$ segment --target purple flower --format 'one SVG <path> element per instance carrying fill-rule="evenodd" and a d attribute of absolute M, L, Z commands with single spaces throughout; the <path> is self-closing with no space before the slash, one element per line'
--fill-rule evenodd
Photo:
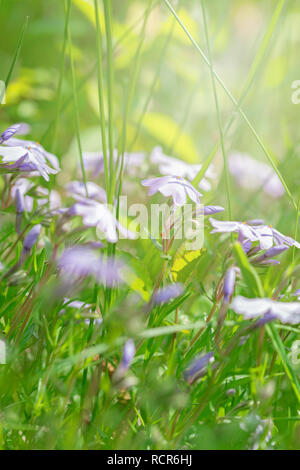
<path fill-rule="evenodd" d="M 123 372 L 124 371 L 128 370 L 133 359 L 136 351 L 135 345 L 133 340 L 129 338 L 126 342 L 123 349 L 123 355 L 122 360 L 120 366 Z"/>
<path fill-rule="evenodd" d="M 124 269 L 124 264 L 119 260 L 117 260 L 113 257 L 109 257 L 105 258 L 101 257 L 99 262 L 96 267 L 95 272 L 95 276 L 98 282 L 105 284 L 110 287 L 115 286 L 123 282 L 122 273 L 123 267 Z"/>
<path fill-rule="evenodd" d="M 64 277 L 71 280 L 75 277 L 82 278 L 92 276 L 99 282 L 112 287 L 122 282 L 121 271 L 124 266 L 120 261 L 113 258 L 105 258 L 96 254 L 96 251 L 86 246 L 74 246 L 66 249 L 62 254 L 58 262 L 58 266 L 61 272 Z"/>
<path fill-rule="evenodd" d="M 192 181 L 196 176 L 202 168 L 202 164 L 191 164 L 173 157 L 164 154 L 161 147 L 155 147 L 150 155 L 150 159 L 153 163 L 158 165 L 160 173 L 166 176 L 171 175 L 175 176 L 179 175 L 187 180 Z M 202 179 L 199 184 L 199 188 L 203 189 L 205 191 L 209 191 L 211 188 L 211 184 L 207 178 L 214 178 L 215 174 L 210 166 L 205 173 L 205 178 Z"/>
<path fill-rule="evenodd" d="M 192 383 L 195 379 L 205 374 L 206 373 L 207 365 L 214 362 L 214 353 L 211 351 L 193 360 L 188 368 L 185 372 L 185 378 L 188 382 Z"/>
<path fill-rule="evenodd" d="M 39 143 L 16 138 L 12 137 L 8 137 L 5 141 L 5 146 L 0 146 L 0 154 L 4 163 L 15 163 L 14 168 L 18 168 L 20 171 L 27 172 L 37 171 L 46 181 L 49 181 L 49 175 L 58 173 L 60 169 L 57 157 L 54 155 L 46 151 Z M 50 162 L 51 168 L 46 162 Z"/>
<path fill-rule="evenodd" d="M 68 193 L 72 197 L 77 200 L 81 200 L 86 198 L 86 189 L 84 183 L 79 181 L 72 181 L 66 185 L 66 189 Z M 93 182 L 88 181 L 87 183 L 88 199 L 95 199 L 102 202 L 106 202 L 106 194 L 105 190 Z"/>
<path fill-rule="evenodd" d="M 55 190 L 51 190 L 49 194 L 49 189 L 39 186 L 35 188 L 36 201 L 38 206 L 49 205 L 50 211 L 54 211 L 61 207 L 61 199 L 59 193 Z M 12 187 L 12 196 L 16 199 L 17 191 L 19 193 L 24 205 L 24 209 L 28 212 L 32 212 L 34 202 L 34 198 L 26 194 L 35 186 L 27 179 L 23 178 L 19 178 Z"/>
<path fill-rule="evenodd" d="M 99 231 L 104 234 L 108 242 L 116 243 L 118 239 L 117 230 L 121 234 L 123 238 L 133 239 L 137 236 L 128 230 L 119 223 L 115 216 L 106 205 L 91 199 L 81 199 L 72 206 L 69 212 L 70 215 L 75 215 L 82 216 L 83 224 L 88 227 L 96 226 Z"/>
<path fill-rule="evenodd" d="M 0 144 L 1 144 L 11 138 L 13 135 L 18 134 L 26 134 L 29 132 L 30 128 L 28 124 L 22 123 L 17 123 L 19 124 L 15 124 L 6 129 L 0 136 Z"/>
<path fill-rule="evenodd" d="M 85 277 L 95 274 L 95 268 L 99 260 L 94 250 L 81 246 L 72 246 L 74 247 L 67 248 L 62 254 L 58 262 L 58 265 L 63 274 L 68 277 L 69 276 Z"/>
<path fill-rule="evenodd" d="M 147 179 L 142 181 L 142 186 L 149 186 L 149 196 L 159 192 L 167 197 L 171 196 L 175 205 L 178 206 L 183 206 L 186 202 L 188 197 L 197 204 L 200 204 L 200 200 L 199 198 L 203 195 L 195 189 L 192 184 L 180 176 L 165 176 L 163 177 Z"/>
<path fill-rule="evenodd" d="M 83 157 L 84 165 L 86 172 L 95 177 L 104 171 L 104 157 L 102 152 L 84 152 Z M 134 174 L 135 170 L 140 170 L 141 166 L 145 159 L 145 154 L 142 152 L 138 152 L 130 153 L 124 152 L 124 166 L 129 174 Z M 117 162 L 118 152 L 116 148 L 113 153 L 113 158 L 115 165 Z M 108 160 L 109 158 L 109 151 L 108 153 Z M 81 173 L 81 167 L 80 169 L 80 175 Z"/>
<path fill-rule="evenodd" d="M 161 289 L 158 290 L 155 295 L 152 301 L 156 304 L 160 304 L 167 303 L 171 300 L 182 295 L 184 291 L 184 286 L 180 283 L 173 283 L 175 284 L 170 284 Z"/>
<path fill-rule="evenodd" d="M 274 198 L 278 198 L 284 195 L 284 188 L 279 178 L 272 168 L 267 164 L 253 159 L 250 155 L 241 153 L 234 153 L 229 156 L 229 169 L 239 186 L 254 190 L 258 190 L 261 186 L 265 193 Z"/>
<path fill-rule="evenodd" d="M 235 267 L 230 267 L 225 274 L 223 291 L 224 295 L 224 302 L 228 303 L 230 300 L 234 292 L 236 277 L 238 269 Z"/>
<path fill-rule="evenodd" d="M 268 250 L 274 245 L 278 245 L 295 246 L 300 249 L 300 244 L 290 237 L 285 236 L 271 226 L 263 225 L 250 225 L 245 222 L 244 223 L 235 221 L 221 221 L 211 218 L 210 217 L 210 222 L 213 227 L 212 233 L 227 233 L 234 232 L 238 233 L 238 238 L 240 242 L 250 241 L 251 242 L 259 242 L 259 246 L 261 250 Z"/>
<path fill-rule="evenodd" d="M 101 173 L 103 172 L 104 168 L 104 162 L 103 155 L 102 153 L 94 152 L 90 152 L 84 151 L 82 157 L 83 155 L 83 160 L 84 166 L 86 173 L 96 177 Z M 79 165 L 79 171 L 81 176 L 82 176 L 81 169 L 81 165 Z"/>
<path fill-rule="evenodd" d="M 254 227 L 250 226 L 244 222 L 228 221 L 221 221 L 211 218 L 210 217 L 210 222 L 213 227 L 212 233 L 230 233 L 235 232 L 239 234 L 239 240 L 241 241 L 245 239 L 249 240 L 252 242 L 258 241 L 258 236 L 255 231 Z"/>
<path fill-rule="evenodd" d="M 237 314 L 243 315 L 245 319 L 250 319 L 255 318 L 269 314 L 267 318 L 271 319 L 270 315 L 284 323 L 296 324 L 300 323 L 300 302 L 280 302 L 265 298 L 247 298 L 240 296 L 236 296 L 232 302 L 231 307 Z"/>
<path fill-rule="evenodd" d="M 39 224 L 37 224 L 31 229 L 25 237 L 23 243 L 23 248 L 25 252 L 26 252 L 30 251 L 32 247 L 33 247 L 37 240 L 41 229 L 41 225 Z"/>

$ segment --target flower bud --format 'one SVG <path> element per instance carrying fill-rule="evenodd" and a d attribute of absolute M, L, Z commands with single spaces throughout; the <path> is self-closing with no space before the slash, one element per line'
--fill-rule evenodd
<path fill-rule="evenodd" d="M 41 229 L 41 225 L 39 224 L 37 224 L 30 230 L 24 239 L 23 244 L 24 251 L 30 251 L 36 242 Z"/>
<path fill-rule="evenodd" d="M 235 267 L 230 267 L 227 271 L 225 275 L 223 291 L 224 297 L 224 302 L 228 303 L 230 300 L 234 292 L 236 278 L 237 270 Z"/>

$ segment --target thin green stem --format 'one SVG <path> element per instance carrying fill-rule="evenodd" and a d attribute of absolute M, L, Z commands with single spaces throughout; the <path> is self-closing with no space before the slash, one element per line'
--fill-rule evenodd
<path fill-rule="evenodd" d="M 114 95 L 114 79 L 113 58 L 112 35 L 111 5 L 111 0 L 103 0 L 104 8 L 105 23 L 106 37 L 107 59 L 107 79 L 108 101 L 108 131 L 109 153 L 109 161 L 110 183 L 110 188 L 108 200 L 108 203 L 112 203 L 114 195 L 114 189 L 112 184 L 114 171 L 114 111 L 113 107 Z"/>
<path fill-rule="evenodd" d="M 16 63 L 19 56 L 22 45 L 24 40 L 24 36 L 28 25 L 29 17 L 27 16 L 19 36 L 15 52 L 5 81 L 5 86 L 1 92 L 0 100 L 0 104 L 1 104 L 5 93 L 5 91 L 8 87 Z"/>
<path fill-rule="evenodd" d="M 103 68 L 102 43 L 100 23 L 99 14 L 99 9 L 98 0 L 94 0 L 94 6 L 96 22 L 97 51 L 97 67 L 98 89 L 99 110 L 100 116 L 100 124 L 102 144 L 103 157 L 104 163 L 104 168 L 106 189 L 107 199 L 109 192 L 109 176 L 108 159 L 106 139 L 105 119 L 104 110 L 104 97 Z"/>
<path fill-rule="evenodd" d="M 224 142 L 224 138 L 222 126 L 221 115 L 219 105 L 218 98 L 213 70 L 213 62 L 208 32 L 207 21 L 203 0 L 201 0 L 202 13 L 203 17 L 205 35 L 210 67 L 211 80 L 212 84 L 214 98 L 217 116 L 218 125 L 220 137 L 222 153 L 224 165 L 225 179 L 227 198 L 228 210 L 229 220 L 233 219 L 232 218 L 231 208 L 230 189 L 230 184 L 228 164 L 226 154 Z"/>
<path fill-rule="evenodd" d="M 152 0 L 150 0 L 150 3 L 145 13 L 144 20 L 142 27 L 140 40 L 136 52 L 135 57 L 133 61 L 133 67 L 130 76 L 130 84 L 126 99 L 124 110 L 122 132 L 122 137 L 120 143 L 120 148 L 118 154 L 117 170 L 119 166 L 119 161 L 121 158 L 121 165 L 120 170 L 119 181 L 118 196 L 120 196 L 122 191 L 122 184 L 124 165 L 124 156 L 126 143 L 127 131 L 127 123 L 132 101 L 134 94 L 137 78 L 138 76 L 141 58 L 141 52 L 145 37 L 145 32 L 147 23 L 152 7 Z"/>
<path fill-rule="evenodd" d="M 56 95 L 56 112 L 53 127 L 52 152 L 54 153 L 56 149 L 57 137 L 57 133 L 60 114 L 61 103 L 62 95 L 62 86 L 64 78 L 65 61 L 66 55 L 66 51 L 68 39 L 68 32 L 70 15 L 71 7 L 71 1 L 69 0 L 65 4 L 65 18 L 64 33 L 62 51 L 61 55 L 59 76 Z"/>
<path fill-rule="evenodd" d="M 80 127 L 79 112 L 78 101 L 76 81 L 75 69 L 72 48 L 72 41 L 71 36 L 70 27 L 68 27 L 68 39 L 70 58 L 71 73 L 72 79 L 73 102 L 74 106 L 75 128 L 79 154 L 81 168 L 86 195 L 88 198 L 88 193 L 86 176 L 83 159 L 83 155 L 80 134 Z M 72 0 L 68 0 L 69 4 Z"/>

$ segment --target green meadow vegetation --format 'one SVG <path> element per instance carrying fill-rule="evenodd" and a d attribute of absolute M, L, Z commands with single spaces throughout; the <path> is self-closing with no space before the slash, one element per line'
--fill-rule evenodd
<path fill-rule="evenodd" d="M 235 449 L 300 449 L 300 321 L 299 152 L 300 82 L 299 54 L 300 3 L 294 0 L 29 0 L 0 0 L 0 79 L 2 83 L 0 113 L 0 450 L 120 449 Z M 188 203 L 193 228 L 200 233 L 200 244 L 191 247 L 186 231 L 178 235 L 178 224 Z M 158 217 L 158 231 L 152 230 L 153 206 L 164 203 L 169 217 Z M 122 196 L 127 198 L 128 214 L 122 211 Z M 139 216 L 149 214 L 147 226 Z"/>

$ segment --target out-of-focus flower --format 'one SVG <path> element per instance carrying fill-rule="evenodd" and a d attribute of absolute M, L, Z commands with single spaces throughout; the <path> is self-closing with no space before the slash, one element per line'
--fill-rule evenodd
<path fill-rule="evenodd" d="M 18 190 L 17 188 L 15 197 L 16 213 L 16 230 L 19 235 L 20 235 L 21 231 L 22 213 L 23 215 L 24 209 L 24 200 L 22 195 L 19 188 Z"/>
<path fill-rule="evenodd" d="M 49 190 L 43 187 L 38 186 L 36 190 L 37 198 L 37 202 L 38 206 L 43 206 L 48 204 L 49 202 L 49 210 L 52 212 L 57 210 L 60 209 L 61 205 L 61 198 L 59 194 L 56 190 L 51 190 L 49 193 Z"/>
<path fill-rule="evenodd" d="M 39 224 L 37 224 L 31 229 L 25 237 L 23 243 L 23 250 L 28 253 L 37 241 L 41 229 L 41 225 Z"/>
<path fill-rule="evenodd" d="M 233 300 L 231 307 L 237 314 L 243 315 L 245 319 L 251 319 L 259 317 L 268 321 L 275 319 L 279 320 L 283 323 L 297 324 L 300 323 L 300 302 L 280 302 L 265 298 L 248 298 L 241 296 L 236 296 Z M 268 314 L 267 318 L 264 317 Z"/>
<path fill-rule="evenodd" d="M 193 187 L 192 184 L 180 176 L 163 176 L 165 177 L 153 178 L 147 179 L 142 181 L 142 185 L 149 187 L 148 195 L 150 196 L 158 192 L 162 194 L 167 197 L 171 196 L 175 205 L 178 206 L 183 206 L 186 202 L 188 197 L 197 204 L 200 204 L 200 197 L 203 195 Z"/>
<path fill-rule="evenodd" d="M 238 270 L 238 268 L 234 267 L 230 267 L 227 271 L 225 275 L 224 282 L 223 290 L 224 298 L 224 302 L 227 303 L 229 302 L 234 292 L 235 287 L 236 277 Z"/>
<path fill-rule="evenodd" d="M 233 221 L 221 221 L 211 218 L 209 219 L 213 228 L 212 233 L 225 233 L 234 232 L 238 233 L 238 237 L 240 242 L 248 240 L 252 242 L 259 242 L 260 249 L 264 250 L 268 250 L 274 245 L 279 245 L 294 246 L 300 249 L 300 244 L 293 239 L 282 234 L 271 226 L 263 225 L 250 225 L 246 223 Z"/>
<path fill-rule="evenodd" d="M 18 190 L 23 201 L 24 207 L 24 208 L 27 212 L 31 212 L 33 207 L 33 199 L 31 196 L 27 195 L 28 191 L 33 187 L 33 183 L 27 179 L 23 178 L 18 178 L 17 180 L 12 187 L 11 192 L 13 198 L 16 198 L 16 194 Z"/>
<path fill-rule="evenodd" d="M 279 198 L 284 194 L 285 190 L 279 178 L 272 168 L 265 163 L 257 161 L 247 154 L 239 153 L 234 153 L 229 156 L 229 169 L 235 178 L 237 184 L 248 189 L 257 190 L 261 187 L 267 194 L 274 198 Z"/>
<path fill-rule="evenodd" d="M 153 149 L 150 158 L 151 162 L 158 165 L 160 173 L 166 176 L 171 175 L 176 176 L 178 175 L 191 181 L 193 180 L 202 168 L 202 164 L 191 164 L 173 157 L 165 155 L 162 150 L 162 148 L 158 146 Z M 213 179 L 215 175 L 211 167 L 209 167 L 205 174 L 205 178 L 202 179 L 199 184 L 199 188 L 205 191 L 209 191 L 211 188 L 211 184 L 207 178 Z"/>
<path fill-rule="evenodd" d="M 71 280 L 75 277 L 82 278 L 89 276 L 93 276 L 99 283 L 102 283 L 112 287 L 122 282 L 121 274 L 124 264 L 120 261 L 113 258 L 105 258 L 96 254 L 94 250 L 85 246 L 74 246 L 66 249 L 62 254 L 58 261 L 58 266 L 62 274 L 67 280 Z"/>
<path fill-rule="evenodd" d="M 120 367 L 123 372 L 129 369 L 130 366 L 135 354 L 136 350 L 134 342 L 132 339 L 128 339 L 130 340 L 127 340 L 124 346 L 123 351 L 122 361 L 121 362 Z"/>
<path fill-rule="evenodd" d="M 75 215 L 82 216 L 83 224 L 88 227 L 95 226 L 102 232 L 103 232 L 108 242 L 116 243 L 118 239 L 117 230 L 121 233 L 124 238 L 135 239 L 136 235 L 122 226 L 107 206 L 91 199 L 82 199 L 74 204 L 69 211 L 69 215 Z"/>
<path fill-rule="evenodd" d="M 91 175 L 95 177 L 104 171 L 104 158 L 102 152 L 83 152 L 83 160 L 86 173 Z M 125 152 L 124 155 L 124 167 L 126 167 L 126 172 L 129 174 L 134 174 L 137 169 L 140 169 L 145 159 L 145 153 L 141 152 L 135 152 L 131 153 Z M 113 158 L 115 165 L 117 162 L 118 152 L 116 148 L 113 153 Z M 81 168 L 79 168 L 80 172 L 81 175 Z M 108 153 L 108 160 L 109 158 L 109 151 Z"/>
<path fill-rule="evenodd" d="M 7 163 L 14 163 L 13 167 L 23 172 L 37 172 L 47 181 L 49 181 L 49 175 L 58 173 L 60 169 L 57 157 L 54 155 L 46 151 L 39 143 L 22 139 L 15 138 L 6 134 L 6 138 L 4 141 L 5 146 L 0 146 L 0 156 L 2 156 L 2 162 Z M 13 135 L 14 133 L 10 132 L 9 134 Z M 46 162 L 50 163 L 51 167 Z"/>
<path fill-rule="evenodd" d="M 94 250 L 88 248 L 83 246 L 74 246 L 64 250 L 58 262 L 58 265 L 63 274 L 67 276 L 71 276 L 86 277 L 90 275 L 94 275 L 96 266 L 99 261 L 99 258 Z"/>
<path fill-rule="evenodd" d="M 12 197 L 16 198 L 17 191 L 19 193 L 24 205 L 24 209 L 28 212 L 32 212 L 34 202 L 34 198 L 27 193 L 35 187 L 32 182 L 27 179 L 23 178 L 19 178 L 12 187 L 11 194 L 12 192 Z M 35 188 L 36 201 L 38 206 L 41 206 L 49 204 L 49 210 L 52 211 L 59 209 L 61 205 L 61 199 L 59 193 L 55 190 L 51 190 L 49 195 L 49 189 L 39 186 Z"/>
<path fill-rule="evenodd" d="M 175 283 L 164 287 L 158 290 L 154 296 L 153 301 L 156 304 L 160 304 L 167 303 L 171 300 L 182 295 L 184 291 L 184 286 L 180 283 Z"/>
<path fill-rule="evenodd" d="M 74 199 L 79 200 L 85 199 L 87 197 L 86 192 L 85 183 L 78 181 L 72 181 L 66 185 L 66 189 L 69 195 L 73 197 Z M 95 182 L 88 181 L 86 185 L 88 193 L 88 199 L 95 199 L 102 202 L 106 202 L 107 199 L 105 190 L 99 186 Z"/>
<path fill-rule="evenodd" d="M 20 123 L 12 125 L 5 130 L 0 136 L 0 144 L 2 144 L 13 136 L 13 135 L 18 134 L 26 134 L 29 132 L 30 128 L 30 126 L 28 124 L 24 123 Z"/>
<path fill-rule="evenodd" d="M 210 352 L 200 356 L 192 361 L 190 365 L 187 370 L 186 370 L 184 375 L 186 380 L 191 383 L 196 379 L 200 377 L 206 373 L 207 367 L 209 363 L 213 363 L 215 361 L 214 354 L 211 350 Z"/>

